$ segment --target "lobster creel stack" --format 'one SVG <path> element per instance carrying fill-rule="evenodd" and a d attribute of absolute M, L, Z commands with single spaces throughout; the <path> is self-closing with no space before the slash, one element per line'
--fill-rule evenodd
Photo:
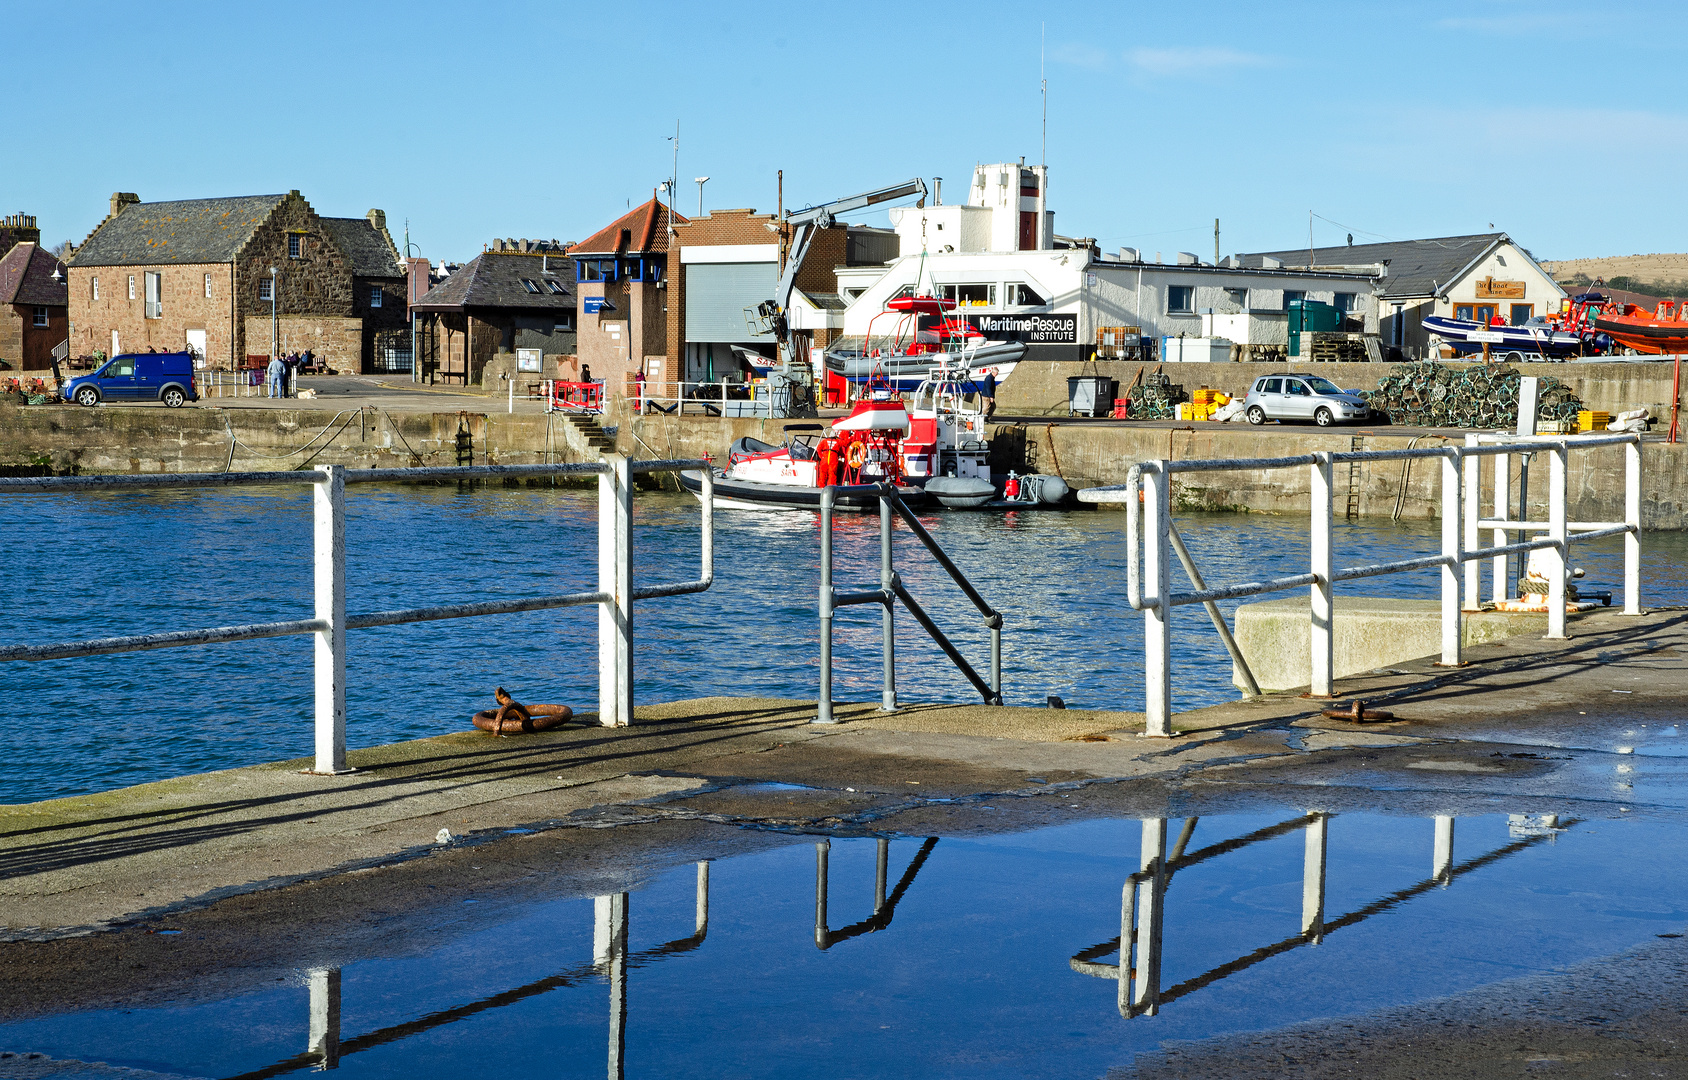
<path fill-rule="evenodd" d="M 1183 386 L 1171 383 L 1169 377 L 1161 371 L 1145 375 L 1140 383 L 1129 387 L 1125 395 L 1128 402 L 1126 416 L 1131 419 L 1177 419 L 1177 405 L 1190 400 Z"/>
<path fill-rule="evenodd" d="M 1377 389 L 1363 393 L 1371 409 L 1387 414 L 1392 424 L 1413 426 L 1482 429 L 1514 429 L 1518 420 L 1520 373 L 1511 366 L 1473 366 L 1462 369 L 1449 368 L 1432 360 L 1395 365 L 1379 382 Z M 1559 430 L 1572 430 L 1583 404 L 1572 389 L 1553 377 L 1541 377 L 1538 382 L 1537 421 L 1544 426 L 1563 425 Z"/>

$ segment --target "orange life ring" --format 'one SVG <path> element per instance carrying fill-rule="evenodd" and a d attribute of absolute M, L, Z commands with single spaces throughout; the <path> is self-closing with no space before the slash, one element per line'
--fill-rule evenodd
<path fill-rule="evenodd" d="M 508 706 L 477 712 L 472 719 L 473 726 L 496 735 L 531 733 L 549 730 L 566 724 L 572 717 L 572 709 L 565 705 L 538 704 L 514 707 Z"/>
<path fill-rule="evenodd" d="M 855 441 L 850 444 L 846 457 L 847 464 L 853 469 L 859 469 L 866 463 L 868 455 L 865 443 L 861 441 Z"/>

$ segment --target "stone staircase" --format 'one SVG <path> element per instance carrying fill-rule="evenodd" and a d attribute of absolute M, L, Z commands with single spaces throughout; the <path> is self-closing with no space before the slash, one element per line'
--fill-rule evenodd
<path fill-rule="evenodd" d="M 614 449 L 615 442 L 604 430 L 597 416 L 584 414 L 566 413 L 561 415 L 564 422 L 571 428 L 580 441 L 592 452 L 601 454 Z"/>

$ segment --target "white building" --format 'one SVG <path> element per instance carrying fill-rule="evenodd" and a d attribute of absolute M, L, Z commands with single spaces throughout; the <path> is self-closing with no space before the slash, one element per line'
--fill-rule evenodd
<path fill-rule="evenodd" d="M 1329 271 L 1243 265 L 1231 258 L 1218 267 L 1181 252 L 1168 262 L 1146 260 L 1132 248 L 1104 256 L 1091 240 L 1056 236 L 1047 197 L 1047 168 L 1020 164 L 990 164 L 975 167 L 966 204 L 893 209 L 889 215 L 899 241 L 899 257 L 885 266 L 838 267 L 838 288 L 846 304 L 841 320 L 844 337 L 893 332 L 894 316 L 874 320 L 897 295 L 932 294 L 956 300 L 956 317 L 965 318 L 989 339 L 1027 341 L 1026 359 L 1081 361 L 1094 351 L 1098 328 L 1128 326 L 1153 339 L 1223 337 L 1239 344 L 1282 344 L 1285 340 L 1285 302 L 1297 298 L 1331 303 L 1378 332 L 1375 284 L 1386 271 L 1379 265 Z"/>

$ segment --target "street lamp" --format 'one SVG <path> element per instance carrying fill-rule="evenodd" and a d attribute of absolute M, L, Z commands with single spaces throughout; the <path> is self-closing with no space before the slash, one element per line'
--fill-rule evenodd
<path fill-rule="evenodd" d="M 698 188 L 698 213 L 699 217 L 703 217 L 703 185 L 711 178 L 707 176 L 702 176 L 694 178 Z"/>
<path fill-rule="evenodd" d="M 278 322 L 277 293 L 278 287 L 277 268 L 273 265 L 268 269 L 271 280 L 270 296 L 272 307 L 272 346 L 270 356 L 272 363 L 278 358 Z"/>

